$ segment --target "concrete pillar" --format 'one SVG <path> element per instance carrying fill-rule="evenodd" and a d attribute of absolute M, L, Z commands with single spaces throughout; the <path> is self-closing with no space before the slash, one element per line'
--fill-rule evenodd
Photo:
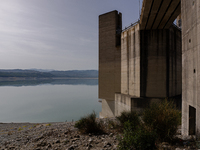
<path fill-rule="evenodd" d="M 181 3 L 182 33 L 182 77 L 183 75 L 182 82 L 182 107 L 184 108 L 182 111 L 182 135 L 184 136 L 188 136 L 190 132 L 189 131 L 190 124 L 189 109 L 190 106 L 196 110 L 196 135 L 200 135 L 200 112 L 199 108 L 200 104 L 200 64 L 200 30 L 200 1 L 198 0 L 182 0 Z"/>
<path fill-rule="evenodd" d="M 99 16 L 99 98 L 102 99 L 110 100 L 114 100 L 115 96 L 114 97 L 115 92 L 120 92 L 121 88 L 121 45 L 120 40 L 121 42 L 121 37 L 122 21 L 121 14 L 116 11 L 113 11 Z"/>
<path fill-rule="evenodd" d="M 106 100 L 102 99 L 102 110 L 99 115 L 101 119 L 102 118 L 113 117 L 115 116 L 115 101 L 113 100 Z"/>
<path fill-rule="evenodd" d="M 139 24 L 136 24 L 136 25 L 127 30 L 123 32 L 122 31 L 121 40 L 121 93 L 124 94 L 128 94 L 128 95 L 140 97 L 140 35 Z"/>
<path fill-rule="evenodd" d="M 122 19 L 122 15 L 115 10 L 115 11 L 110 12 L 103 14 L 99 16 L 99 98 L 102 99 L 102 111 L 99 116 L 109 117 L 113 117 L 114 116 L 115 108 L 115 101 L 114 103 L 115 97 L 115 93 L 121 91 L 121 41 Z"/>

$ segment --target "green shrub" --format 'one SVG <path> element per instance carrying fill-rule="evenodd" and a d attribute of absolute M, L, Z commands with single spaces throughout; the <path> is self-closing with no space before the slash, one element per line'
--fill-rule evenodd
<path fill-rule="evenodd" d="M 79 121 L 75 123 L 75 127 L 79 129 L 82 133 L 97 133 L 95 134 L 103 133 L 103 127 L 101 123 L 102 122 L 97 122 L 96 119 L 96 113 L 94 112 L 85 117 L 82 117 Z"/>
<path fill-rule="evenodd" d="M 120 116 L 116 117 L 120 122 L 121 125 L 124 129 L 124 124 L 129 121 L 129 122 L 131 125 L 132 130 L 133 130 L 138 126 L 140 125 L 140 120 L 138 114 L 134 111 L 129 111 L 131 112 L 126 111 L 124 112 L 122 112 Z"/>
<path fill-rule="evenodd" d="M 120 138 L 119 141 L 118 149 L 121 150 L 128 150 L 132 149 L 143 150 L 152 150 L 156 148 L 155 145 L 155 144 L 157 137 L 156 133 L 154 131 L 148 130 L 149 129 L 142 126 L 136 126 L 138 127 L 134 129 L 136 130 L 133 130 L 131 122 L 129 122 L 129 121 L 124 123 L 124 129 L 123 138 Z"/>
<path fill-rule="evenodd" d="M 114 129 L 116 131 L 120 131 L 121 127 L 119 122 L 118 121 L 108 120 L 108 129 L 112 129 L 110 130 Z"/>
<path fill-rule="evenodd" d="M 180 116 L 181 112 L 174 107 L 176 106 L 172 103 L 174 102 L 169 102 L 166 100 L 160 103 L 155 103 L 150 106 L 150 108 L 144 110 L 143 116 L 143 120 L 146 126 L 148 126 L 152 128 L 152 130 L 156 131 L 157 134 L 160 141 L 171 141 L 174 135 L 176 134 L 178 126 L 180 123 L 181 118 Z"/>

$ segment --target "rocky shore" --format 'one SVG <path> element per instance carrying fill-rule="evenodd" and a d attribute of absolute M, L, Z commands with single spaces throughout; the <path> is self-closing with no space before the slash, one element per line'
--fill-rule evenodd
<path fill-rule="evenodd" d="M 81 134 L 74 126 L 75 122 L 64 122 L 62 123 L 37 123 L 39 124 L 33 123 L 0 123 L 0 149 L 3 150 L 75 150 L 85 150 L 83 149 L 92 150 L 116 150 L 117 148 L 118 142 L 117 138 L 120 134 L 113 129 L 112 128 L 106 131 L 106 133 L 101 135 L 85 134 Z M 167 143 L 162 143 L 159 147 L 164 150 L 182 150 L 195 149 L 194 147 L 188 146 L 181 146 L 177 145 L 175 146 L 171 146 Z M 101 119 L 106 128 L 107 126 L 108 128 L 110 119 Z"/>
<path fill-rule="evenodd" d="M 114 133 L 110 132 L 102 135 L 96 135 L 90 134 L 84 135 L 79 133 L 77 129 L 73 127 L 75 123 L 69 122 L 62 123 L 38 123 L 40 124 L 32 123 L 0 123 L 0 149 L 3 150 L 52 150 L 74 150 L 72 149 L 82 150 L 86 149 L 95 150 L 117 149 L 118 141 L 117 139 L 118 133 Z M 104 123 L 107 123 L 106 119 Z"/>

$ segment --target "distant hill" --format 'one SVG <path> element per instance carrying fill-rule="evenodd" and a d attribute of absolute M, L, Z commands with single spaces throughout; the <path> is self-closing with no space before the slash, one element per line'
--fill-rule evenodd
<path fill-rule="evenodd" d="M 28 69 L 26 70 L 18 69 L 14 69 L 8 70 L 0 69 L 0 76 L 1 78 L 8 77 L 15 77 L 32 78 L 98 78 L 98 71 L 96 70 L 72 70 L 66 71 L 48 70 L 50 71 L 46 70 L 36 69 L 32 70 Z"/>
<path fill-rule="evenodd" d="M 72 70 L 68 71 L 52 71 L 48 72 L 55 76 L 58 77 L 66 77 L 73 78 L 71 77 L 83 78 L 87 77 L 88 78 L 97 78 L 98 76 L 98 71 L 96 70 Z"/>

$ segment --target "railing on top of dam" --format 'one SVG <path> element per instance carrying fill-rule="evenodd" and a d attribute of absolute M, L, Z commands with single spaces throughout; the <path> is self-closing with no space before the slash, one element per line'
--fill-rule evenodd
<path fill-rule="evenodd" d="M 126 28 L 121 31 L 123 32 L 129 29 L 133 26 L 134 26 L 140 22 L 140 20 L 135 21 L 137 22 L 131 23 L 132 24 L 127 27 L 124 27 Z"/>
<path fill-rule="evenodd" d="M 139 18 L 136 22 L 132 23 L 131 22 L 131 26 L 130 24 L 129 26 L 124 28 L 121 32 L 123 32 L 129 29 L 134 26 L 140 22 Z M 183 30 L 173 22 L 172 25 L 178 29 L 181 30 Z"/>

